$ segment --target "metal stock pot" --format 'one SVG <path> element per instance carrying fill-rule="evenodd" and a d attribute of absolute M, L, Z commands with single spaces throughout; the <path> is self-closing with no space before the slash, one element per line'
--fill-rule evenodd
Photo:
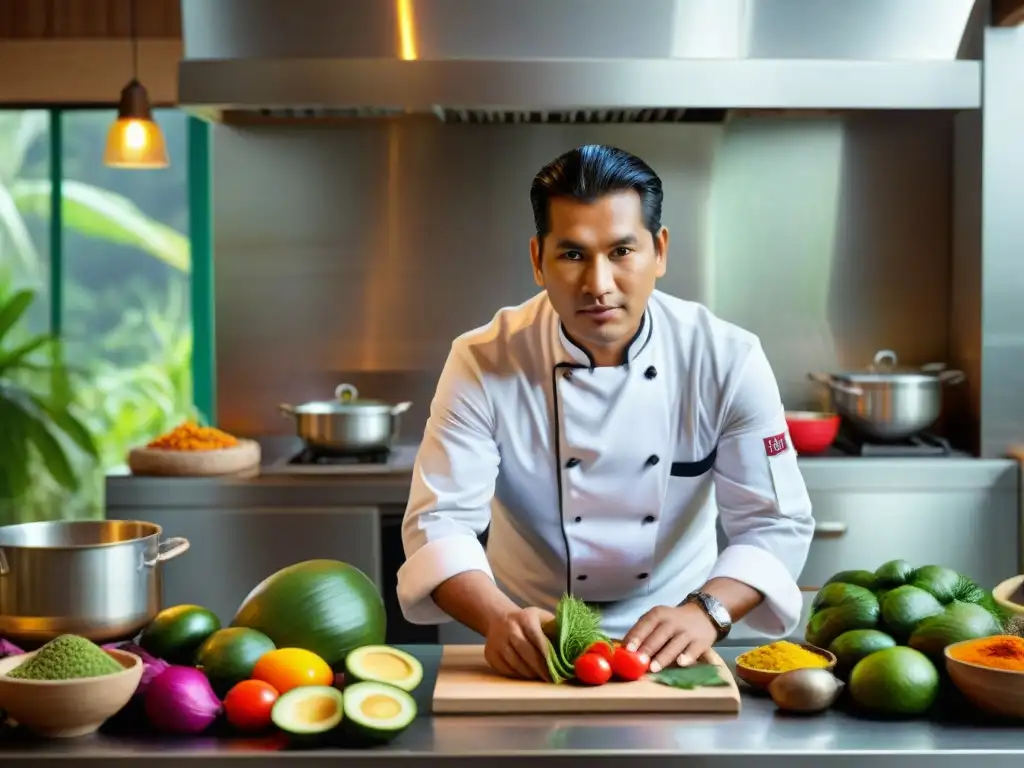
<path fill-rule="evenodd" d="M 161 564 L 186 552 L 190 543 L 182 537 L 161 541 L 162 529 L 157 524 L 135 521 L 72 521 L 68 522 L 42 522 L 0 527 L 0 637 L 27 644 L 42 643 L 64 633 L 77 634 L 99 643 L 130 638 L 150 622 L 161 609 Z"/>
<path fill-rule="evenodd" d="M 391 404 L 376 400 L 360 399 L 356 388 L 348 384 L 340 384 L 335 391 L 336 399 L 332 401 L 312 402 L 296 406 L 282 404 L 278 407 L 283 413 L 295 418 L 298 435 L 313 452 L 328 454 L 356 454 L 387 450 L 398 437 L 400 426 L 400 415 L 411 407 L 411 402 Z"/>
<path fill-rule="evenodd" d="M 894 442 L 907 439 L 928 429 L 939 419 L 942 407 L 943 384 L 960 384 L 966 377 L 962 371 L 946 370 L 944 364 L 934 363 L 917 368 L 899 368 L 897 355 L 892 350 L 881 350 L 875 356 L 872 365 L 866 371 L 830 374 L 812 373 L 810 378 L 830 388 L 834 408 L 851 427 L 865 438 L 885 442 Z"/>

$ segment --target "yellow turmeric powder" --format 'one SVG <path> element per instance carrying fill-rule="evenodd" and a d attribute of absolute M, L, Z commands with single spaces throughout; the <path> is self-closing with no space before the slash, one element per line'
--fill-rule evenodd
<path fill-rule="evenodd" d="M 737 659 L 737 663 L 749 668 L 762 671 L 783 672 L 804 668 L 825 668 L 830 661 L 822 655 L 806 649 L 797 644 L 786 641 L 781 641 L 756 648 L 740 655 Z"/>
<path fill-rule="evenodd" d="M 169 432 L 160 436 L 148 443 L 147 447 L 155 449 L 187 451 L 205 451 L 223 449 L 237 446 L 239 442 L 237 438 L 227 433 L 212 427 L 203 427 L 191 421 L 186 421 Z"/>

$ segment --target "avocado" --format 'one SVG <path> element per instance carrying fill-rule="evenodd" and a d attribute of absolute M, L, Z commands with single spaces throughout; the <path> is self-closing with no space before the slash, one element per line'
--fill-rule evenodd
<path fill-rule="evenodd" d="M 387 742 L 399 735 L 411 724 L 417 715 L 417 707 L 415 701 L 409 693 L 387 684 L 375 682 L 359 682 L 346 687 L 344 694 L 344 718 L 342 726 L 346 733 L 358 741 L 371 742 Z"/>
<path fill-rule="evenodd" d="M 186 604 L 166 608 L 159 612 L 148 626 L 143 629 L 138 642 L 141 648 L 150 654 L 173 665 L 194 666 L 197 650 L 208 638 L 221 628 L 221 622 L 215 614 L 202 606 Z"/>
<path fill-rule="evenodd" d="M 423 669 L 421 663 L 407 652 L 385 645 L 368 645 L 350 652 L 345 661 L 346 683 L 367 682 L 384 683 L 407 692 L 413 692 L 423 679 Z"/>
<path fill-rule="evenodd" d="M 343 718 L 344 705 L 342 692 L 330 686 L 305 686 L 292 689 L 279 697 L 272 708 L 271 719 L 274 725 L 282 731 L 297 736 L 303 736 L 327 733 L 339 725 Z"/>

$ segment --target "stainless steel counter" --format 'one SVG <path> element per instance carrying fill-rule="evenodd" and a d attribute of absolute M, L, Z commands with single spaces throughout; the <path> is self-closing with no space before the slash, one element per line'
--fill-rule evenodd
<path fill-rule="evenodd" d="M 65 761 L 122 768 L 186 759 L 190 765 L 227 766 L 243 759 L 246 766 L 279 766 L 293 760 L 304 766 L 328 766 L 341 759 L 372 759 L 374 765 L 430 767 L 485 760 L 489 766 L 521 765 L 528 759 L 534 766 L 659 768 L 678 765 L 683 757 L 687 768 L 822 768 L 862 768 L 869 759 L 875 768 L 965 768 L 1019 768 L 1024 757 L 1024 729 L 1018 724 L 998 725 L 970 719 L 918 720 L 895 722 L 862 720 L 838 710 L 807 718 L 778 714 L 770 700 L 745 691 L 739 716 L 703 715 L 653 716 L 622 715 L 469 717 L 428 715 L 439 648 L 408 646 L 425 662 L 426 679 L 417 694 L 423 715 L 393 744 L 370 751 L 339 750 L 287 751 L 281 738 L 172 740 L 105 734 L 77 741 L 35 743 L 10 736 L 0 736 L 0 763 L 4 766 L 61 764 Z M 743 649 L 723 649 L 722 654 L 730 661 Z"/>
<path fill-rule="evenodd" d="M 162 525 L 167 536 L 184 536 L 192 542 L 192 551 L 163 569 L 163 591 L 166 604 L 201 602 L 227 621 L 253 587 L 274 571 L 297 561 L 318 558 L 340 559 L 361 568 L 376 582 L 389 605 L 391 642 L 462 642 L 479 640 L 452 623 L 439 628 L 413 627 L 402 620 L 394 595 L 397 572 L 404 559 L 399 526 L 409 493 L 412 447 L 407 447 L 405 459 L 370 475 L 363 471 L 338 474 L 284 474 L 281 463 L 302 448 L 296 437 L 262 439 L 265 475 L 246 479 L 146 478 L 112 475 L 107 480 L 107 515 L 113 519 L 142 519 Z M 885 458 L 834 455 L 799 459 L 812 501 L 818 529 L 799 583 L 805 599 L 805 615 L 820 585 L 838 570 L 876 567 L 888 559 L 904 558 L 918 564 L 938 563 L 960 570 L 988 588 L 1020 572 L 1020 465 L 1014 460 L 959 457 Z M 742 644 L 760 641 L 761 636 L 740 623 L 728 642 Z"/>

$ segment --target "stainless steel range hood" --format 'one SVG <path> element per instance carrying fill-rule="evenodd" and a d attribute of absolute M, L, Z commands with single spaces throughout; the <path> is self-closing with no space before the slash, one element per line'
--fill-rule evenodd
<path fill-rule="evenodd" d="M 980 0 L 934 0 L 182 0 L 184 55 L 179 74 L 179 102 L 188 112 L 213 121 L 422 116 L 457 122 L 668 122 L 719 118 L 725 110 L 974 109 L 980 105 L 981 63 L 965 58 L 965 39 L 981 20 Z"/>

